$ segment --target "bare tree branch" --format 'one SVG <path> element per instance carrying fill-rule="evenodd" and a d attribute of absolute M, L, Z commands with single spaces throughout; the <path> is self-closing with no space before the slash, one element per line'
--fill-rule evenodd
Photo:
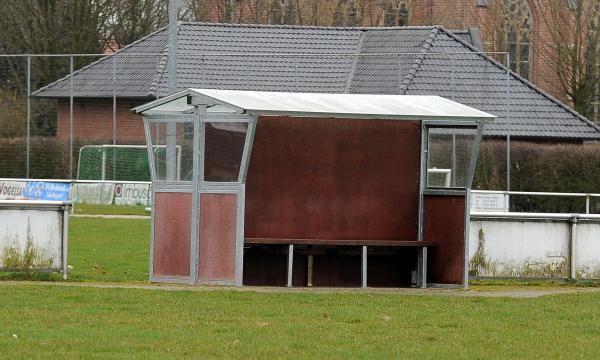
<path fill-rule="evenodd" d="M 599 43 L 600 29 L 598 20 L 599 0 L 580 0 L 569 6 L 563 1 L 534 0 L 550 35 L 550 43 L 545 45 L 542 52 L 545 61 L 553 65 L 557 71 L 559 81 L 563 90 L 572 102 L 575 109 L 582 114 L 589 117 L 593 114 L 592 102 L 598 95 L 598 83 L 600 79 L 598 66 L 600 62 Z"/>

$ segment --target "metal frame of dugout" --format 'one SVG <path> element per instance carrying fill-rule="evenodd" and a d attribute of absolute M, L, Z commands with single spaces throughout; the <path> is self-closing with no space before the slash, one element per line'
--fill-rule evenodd
<path fill-rule="evenodd" d="M 223 285 L 328 286 L 427 286 L 434 283 L 468 287 L 468 228 L 469 194 L 484 124 L 493 120 L 494 116 L 444 98 L 432 96 L 284 93 L 207 89 L 187 89 L 135 108 L 143 117 L 153 183 L 149 281 Z M 179 177 L 175 166 L 179 160 L 181 168 Z"/>

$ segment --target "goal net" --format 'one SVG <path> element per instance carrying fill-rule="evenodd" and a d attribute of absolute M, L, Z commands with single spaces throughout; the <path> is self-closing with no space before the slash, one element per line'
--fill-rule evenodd
<path fill-rule="evenodd" d="M 103 180 L 126 181 L 150 181 L 151 177 L 147 150 L 147 146 L 143 145 L 85 145 L 80 150 L 78 164 L 77 179 L 82 180 Z M 155 161 L 159 162 L 164 158 L 165 146 L 154 146 L 154 153 Z M 177 146 L 177 178 L 179 178 L 180 166 L 180 148 Z"/>

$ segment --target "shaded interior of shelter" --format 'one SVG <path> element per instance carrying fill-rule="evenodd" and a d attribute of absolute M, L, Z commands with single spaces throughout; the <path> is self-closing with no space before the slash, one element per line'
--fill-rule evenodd
<path fill-rule="evenodd" d="M 280 242 L 286 239 L 302 239 L 302 245 L 295 245 L 293 263 L 293 286 L 340 286 L 349 287 L 361 285 L 361 246 L 311 245 L 309 242 L 357 240 L 368 246 L 367 261 L 367 286 L 410 287 L 415 281 L 419 248 L 408 246 L 377 246 L 379 241 L 410 242 L 418 239 L 421 127 L 418 121 L 401 121 L 274 117 L 263 117 L 258 122 L 246 186 L 245 239 L 272 239 L 272 244 L 245 244 L 243 278 L 244 284 L 283 286 L 287 283 L 288 247 Z M 432 272 L 431 282 L 461 283 L 463 279 L 464 201 L 449 201 L 444 198 L 440 200 L 428 200 L 431 221 L 425 223 L 425 238 L 440 243 L 439 250 L 432 250 L 433 258 L 428 264 Z M 437 224 L 447 210 L 453 214 L 441 227 Z"/>
<path fill-rule="evenodd" d="M 361 247 L 313 246 L 309 245 L 295 246 L 294 253 L 292 276 L 292 286 L 299 287 L 309 286 L 322 287 L 361 287 Z M 368 278 L 367 285 L 371 287 L 407 287 L 415 285 L 418 253 L 417 248 L 401 248 L 386 247 L 382 248 L 369 248 L 367 259 L 367 270 Z M 288 257 L 287 253 L 288 247 L 283 245 L 261 245 L 246 247 L 244 255 L 244 285 L 286 286 L 287 281 Z"/>

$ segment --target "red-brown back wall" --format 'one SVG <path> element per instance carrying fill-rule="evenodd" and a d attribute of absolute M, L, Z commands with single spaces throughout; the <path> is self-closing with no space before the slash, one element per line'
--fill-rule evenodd
<path fill-rule="evenodd" d="M 258 122 L 247 180 L 246 193 L 245 237 L 328 239 L 355 239 L 416 240 L 418 225 L 419 176 L 420 160 L 420 122 L 370 120 L 275 117 L 261 117 Z"/>

